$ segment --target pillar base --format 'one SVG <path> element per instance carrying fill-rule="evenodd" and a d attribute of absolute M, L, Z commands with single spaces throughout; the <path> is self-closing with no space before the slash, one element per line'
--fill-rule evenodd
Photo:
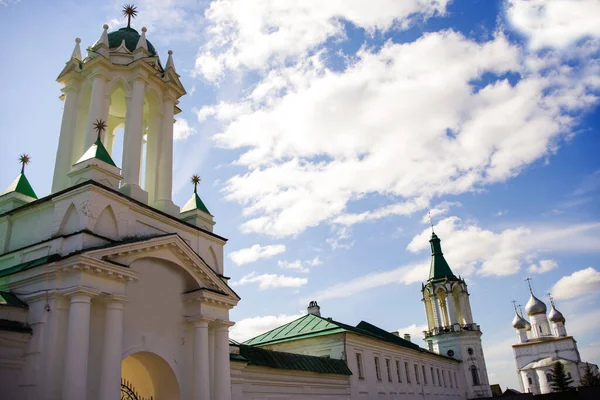
<path fill-rule="evenodd" d="M 145 204 L 148 204 L 148 193 L 142 189 L 139 185 L 133 184 L 125 184 L 118 190 L 122 193 L 136 200 Z"/>
<path fill-rule="evenodd" d="M 181 208 L 176 205 L 170 200 L 159 200 L 154 203 L 153 207 L 172 216 L 179 218 L 180 214 L 180 209 Z"/>

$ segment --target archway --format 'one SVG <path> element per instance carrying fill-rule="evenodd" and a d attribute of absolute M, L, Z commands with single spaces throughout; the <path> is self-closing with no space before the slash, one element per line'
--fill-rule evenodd
<path fill-rule="evenodd" d="M 122 398 L 135 399 L 176 400 L 180 400 L 180 389 L 175 375 L 168 363 L 162 358 L 154 353 L 141 351 L 133 354 L 125 358 L 122 362 Z"/>

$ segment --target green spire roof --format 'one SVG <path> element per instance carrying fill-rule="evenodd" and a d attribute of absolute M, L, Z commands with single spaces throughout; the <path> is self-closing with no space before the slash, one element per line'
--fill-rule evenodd
<path fill-rule="evenodd" d="M 102 143 L 101 139 L 99 137 L 94 143 L 84 154 L 77 162 L 78 163 L 91 159 L 96 158 L 107 163 L 108 164 L 116 167 L 116 165 L 112 159 L 110 155 Z"/>
<path fill-rule="evenodd" d="M 8 187 L 1 195 L 4 195 L 13 192 L 21 193 L 21 194 L 37 199 L 37 197 L 33 189 L 25 176 L 24 172 L 21 172 L 17 178 Z"/>
<path fill-rule="evenodd" d="M 195 190 L 192 196 L 186 203 L 181 210 L 182 213 L 196 209 L 197 209 L 211 215 L 209 211 L 203 202 L 200 198 Z"/>
<path fill-rule="evenodd" d="M 115 48 L 120 46 L 123 40 L 125 41 L 125 45 L 129 51 L 134 52 L 136 48 L 138 42 L 140 38 L 140 34 L 134 29 L 130 27 L 125 27 L 115 31 L 108 34 L 109 48 Z M 156 51 L 153 45 L 148 41 L 147 42 L 148 50 L 151 56 L 156 56 Z"/>
<path fill-rule="evenodd" d="M 429 280 L 433 280 L 440 279 L 448 277 L 456 278 L 453 273 L 443 255 L 441 247 L 441 241 L 435 233 L 433 233 L 430 241 L 432 253 L 432 257 L 430 269 Z"/>

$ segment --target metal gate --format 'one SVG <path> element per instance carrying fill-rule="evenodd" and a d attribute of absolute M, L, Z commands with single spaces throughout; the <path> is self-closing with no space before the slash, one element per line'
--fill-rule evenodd
<path fill-rule="evenodd" d="M 130 382 L 126 380 L 122 380 L 121 384 L 120 399 L 123 400 L 153 400 L 153 397 L 147 398 L 143 397 L 138 394 L 133 386 Z"/>

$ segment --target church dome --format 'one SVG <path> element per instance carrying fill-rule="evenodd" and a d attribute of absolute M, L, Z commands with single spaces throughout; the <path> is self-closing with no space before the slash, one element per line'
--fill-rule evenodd
<path fill-rule="evenodd" d="M 539 314 L 545 314 L 547 310 L 547 308 L 544 302 L 537 298 L 531 292 L 531 296 L 526 306 L 526 312 L 528 316 Z"/>
<path fill-rule="evenodd" d="M 549 318 L 550 322 L 560 322 L 564 324 L 565 323 L 565 319 L 562 313 L 560 312 L 553 306 L 549 314 Z"/>
<path fill-rule="evenodd" d="M 527 321 L 524 319 L 517 313 L 514 318 L 512 322 L 512 325 L 514 329 L 526 329 L 527 327 Z"/>
<path fill-rule="evenodd" d="M 136 49 L 137 44 L 140 38 L 140 34 L 134 29 L 129 27 L 125 27 L 115 31 L 108 33 L 109 48 L 116 48 L 120 46 L 123 40 L 125 41 L 125 45 L 128 50 L 132 52 Z M 155 56 L 156 52 L 154 46 L 147 39 L 147 46 L 151 56 Z"/>

